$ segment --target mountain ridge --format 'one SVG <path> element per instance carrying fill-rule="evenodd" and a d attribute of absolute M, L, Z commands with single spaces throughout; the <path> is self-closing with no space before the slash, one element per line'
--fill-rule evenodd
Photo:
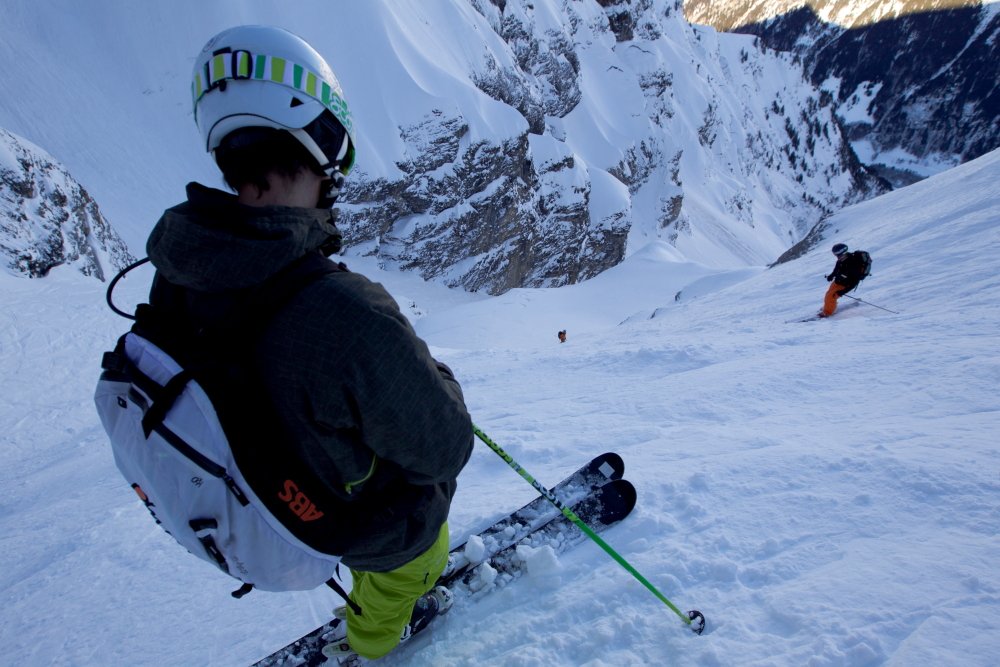
<path fill-rule="evenodd" d="M 698 0 L 687 0 L 684 11 L 691 21 L 758 36 L 768 47 L 796 54 L 812 83 L 832 93 L 852 144 L 864 162 L 898 186 L 977 157 L 1000 145 L 1000 93 L 996 85 L 995 64 L 1000 58 L 1000 5 L 971 0 L 926 1 L 885 3 L 872 0 L 794 2 L 767 0 L 723 6 Z"/>
<path fill-rule="evenodd" d="M 886 189 L 853 156 L 827 94 L 810 85 L 792 56 L 763 50 L 756 39 L 689 25 L 677 1 L 447 0 L 435 3 L 356 2 L 334 8 L 319 0 L 303 0 L 294 13 L 262 0 L 246 11 L 241 3 L 180 1 L 173 9 L 95 4 L 70 15 L 27 0 L 12 0 L 11 20 L 0 27 L 0 57 L 32 52 L 31 66 L 0 71 L 0 85 L 22 94 L 0 98 L 0 124 L 55 154 L 101 204 L 101 209 L 134 248 L 140 248 L 162 210 L 179 202 L 187 179 L 222 187 L 218 172 L 200 146 L 190 116 L 189 63 L 210 35 L 236 22 L 281 24 L 311 41 L 337 71 L 358 127 L 358 160 L 338 205 L 348 254 L 374 256 L 384 267 L 410 270 L 453 287 L 496 294 L 515 287 L 567 285 L 589 279 L 653 242 L 666 241 L 683 260 L 723 269 L 767 264 L 833 211 Z M 109 38 L 97 47 L 88 37 L 100 29 Z M 147 50 L 142 35 L 154 36 L 161 48 Z M 197 31 L 183 17 L 198 14 Z M 62 99 L 82 100 L 70 108 Z"/>

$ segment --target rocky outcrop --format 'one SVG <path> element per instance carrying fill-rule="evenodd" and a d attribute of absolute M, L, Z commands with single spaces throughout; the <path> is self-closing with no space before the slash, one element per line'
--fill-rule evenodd
<path fill-rule="evenodd" d="M 103 281 L 133 260 L 124 243 L 102 215 L 98 206 L 83 187 L 44 151 L 10 132 L 0 129 L 0 258 L 8 272 L 31 278 L 44 277 L 56 266 L 70 265 L 83 274 Z"/>
<path fill-rule="evenodd" d="M 497 294 L 523 285 L 558 286 L 590 277 L 622 260 L 627 229 L 620 215 L 594 221 L 588 210 L 589 182 L 570 153 L 547 158 L 532 149 L 532 142 L 548 143 L 545 151 L 559 151 L 562 145 L 527 133 L 504 142 L 461 142 L 467 128 L 460 120 L 433 113 L 421 126 L 400 129 L 417 158 L 395 165 L 405 176 L 395 181 L 362 178 L 360 187 L 352 187 L 340 208 L 338 224 L 350 232 L 353 242 L 376 241 L 373 250 L 386 263 L 472 290 L 484 289 Z"/>
<path fill-rule="evenodd" d="M 449 73 L 464 65 L 469 82 L 488 98 L 515 110 L 523 120 L 520 131 L 497 131 L 478 106 L 438 101 L 397 128 L 401 155 L 390 165 L 367 166 L 363 157 L 350 178 L 338 206 L 347 244 L 379 258 L 384 265 L 411 270 L 453 286 L 497 294 L 515 287 L 565 285 L 589 278 L 612 266 L 649 241 L 666 240 L 692 261 L 755 264 L 771 261 L 824 217 L 841 207 L 885 190 L 882 184 L 856 160 L 832 111 L 831 96 L 816 91 L 790 56 L 765 51 L 752 39 L 689 25 L 675 0 L 467 0 L 488 27 L 500 38 L 466 47 L 476 56 L 463 63 L 449 62 Z"/>

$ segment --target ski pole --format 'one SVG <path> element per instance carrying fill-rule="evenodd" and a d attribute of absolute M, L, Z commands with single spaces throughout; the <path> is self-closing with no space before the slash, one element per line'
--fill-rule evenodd
<path fill-rule="evenodd" d="M 540 483 L 477 426 L 473 424 L 473 433 L 495 452 L 514 470 L 583 532 L 678 616 L 697 634 L 702 634 L 706 623 L 704 615 L 699 611 L 693 610 L 683 613 L 650 582 L 608 544 L 569 508 L 564 505 L 554 494 Z"/>
<path fill-rule="evenodd" d="M 895 314 L 900 314 L 899 312 L 888 309 L 866 301 L 862 299 L 847 294 L 842 295 L 857 301 L 886 311 Z"/>

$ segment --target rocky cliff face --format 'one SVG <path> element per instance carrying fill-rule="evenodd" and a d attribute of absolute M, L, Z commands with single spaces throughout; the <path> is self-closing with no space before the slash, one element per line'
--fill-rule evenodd
<path fill-rule="evenodd" d="M 722 35 L 688 23 L 674 0 L 467 0 L 481 18 L 475 29 L 489 29 L 502 39 L 502 46 L 466 64 L 468 80 L 483 94 L 512 108 L 523 118 L 521 131 L 485 137 L 469 128 L 478 122 L 475 110 L 445 103 L 427 109 L 418 121 L 397 129 L 407 151 L 390 175 L 369 170 L 362 158 L 342 197 L 340 222 L 349 242 L 390 265 L 413 270 L 455 286 L 497 294 L 517 286 L 558 286 L 592 277 L 651 240 L 668 240 L 683 259 L 731 266 L 769 262 L 802 237 L 819 219 L 844 205 L 882 191 L 883 185 L 857 162 L 832 111 L 832 98 L 811 87 L 792 57 L 764 51 L 752 37 Z M 470 51 L 488 49 L 477 43 Z"/>
<path fill-rule="evenodd" d="M 841 207 L 880 192 L 883 185 L 856 160 L 834 110 L 835 95 L 817 90 L 793 55 L 764 48 L 756 36 L 724 34 L 687 22 L 679 0 L 441 0 L 430 4 L 374 0 L 317 10 L 311 21 L 331 21 L 326 47 L 348 49 L 338 63 L 359 129 L 359 159 L 338 205 L 348 251 L 375 255 L 385 266 L 412 270 L 449 285 L 496 294 L 517 287 L 560 286 L 593 277 L 651 242 L 671 244 L 677 260 L 723 269 L 769 263 L 806 234 L 815 223 Z M 104 277 L 126 257 L 124 247 L 82 189 L 46 155 L 8 137 L 4 143 L 2 256 L 12 272 L 41 276 L 59 263 L 70 263 L 89 275 Z M 148 144 L 132 125 L 151 111 L 124 88 L 109 105 L 132 140 L 121 143 L 139 150 Z M 191 127 L 149 138 L 173 164 L 172 179 L 189 171 L 185 158 L 168 150 L 170 141 L 190 141 Z M 120 59 L 159 81 L 161 67 L 181 67 L 171 57 L 144 71 L 145 57 Z M 106 9 L 111 24 L 118 10 Z"/>
<path fill-rule="evenodd" d="M 692 21 L 759 36 L 769 47 L 798 54 L 812 82 L 833 92 L 840 116 L 862 159 L 898 184 L 905 184 L 943 167 L 970 160 L 1000 146 L 1000 91 L 996 87 L 997 64 L 1000 60 L 1000 5 L 971 0 L 912 0 L 892 2 L 873 0 L 819 0 L 807 3 L 791 0 L 759 0 L 741 3 L 720 3 L 703 0 L 686 0 L 685 11 Z"/>
<path fill-rule="evenodd" d="M 56 266 L 70 265 L 85 275 L 104 281 L 112 274 L 133 260 L 124 243 L 103 217 L 96 202 L 67 172 L 42 150 L 10 132 L 0 129 L 0 260 L 9 273 L 34 278 L 45 276 Z"/>

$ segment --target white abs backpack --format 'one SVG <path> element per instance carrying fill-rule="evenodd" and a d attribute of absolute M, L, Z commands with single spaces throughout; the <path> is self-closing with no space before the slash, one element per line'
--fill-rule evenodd
<path fill-rule="evenodd" d="M 279 308 L 308 283 L 344 268 L 315 253 L 303 258 L 247 295 L 221 328 L 187 332 L 166 313 L 142 303 L 133 318 L 111 304 L 111 292 L 126 268 L 110 285 L 107 299 L 115 311 L 136 321 L 131 330 L 120 338 L 114 351 L 105 354 L 95 396 L 96 407 L 111 443 L 116 465 L 159 524 L 184 548 L 245 583 L 235 594 L 238 598 L 254 587 L 272 591 L 305 590 L 326 583 L 339 590 L 333 577 L 342 549 L 341 538 L 350 519 L 347 503 L 333 495 L 300 460 L 289 456 L 281 444 L 281 434 L 250 374 L 239 370 L 247 365 L 244 355 Z"/>

